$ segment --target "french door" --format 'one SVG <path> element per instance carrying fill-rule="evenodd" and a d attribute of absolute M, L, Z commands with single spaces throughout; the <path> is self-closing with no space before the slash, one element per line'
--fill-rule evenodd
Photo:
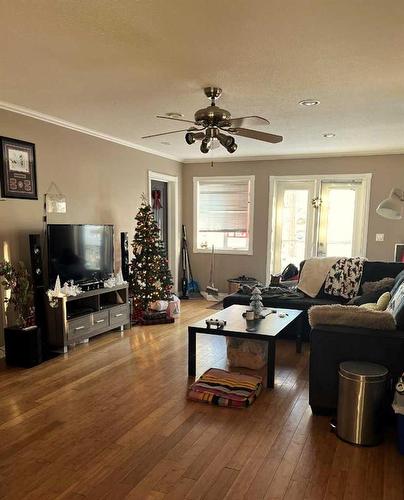
<path fill-rule="evenodd" d="M 276 177 L 271 180 L 273 196 L 271 257 L 271 273 L 281 272 L 288 264 L 293 263 L 298 267 L 301 261 L 311 256 L 364 256 L 366 251 L 366 243 L 370 178 L 369 174 L 351 176 L 315 177 L 306 178 L 300 177 Z"/>

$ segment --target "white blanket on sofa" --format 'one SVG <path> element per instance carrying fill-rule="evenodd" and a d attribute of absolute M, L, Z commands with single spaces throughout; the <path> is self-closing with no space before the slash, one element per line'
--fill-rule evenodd
<path fill-rule="evenodd" d="M 319 258 L 311 258 L 306 260 L 303 266 L 297 288 L 311 298 L 315 298 L 318 294 L 332 267 L 339 259 L 339 257 L 321 257 Z"/>

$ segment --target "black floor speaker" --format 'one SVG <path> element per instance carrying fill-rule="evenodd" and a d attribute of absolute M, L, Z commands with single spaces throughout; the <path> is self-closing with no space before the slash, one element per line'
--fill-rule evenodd
<path fill-rule="evenodd" d="M 47 339 L 46 331 L 45 292 L 45 284 L 43 260 L 43 252 L 41 244 L 41 236 L 38 234 L 30 234 L 29 238 L 31 265 L 31 272 L 34 295 L 35 317 L 36 323 L 39 328 L 38 335 L 42 335 L 42 344 L 44 355 L 46 352 L 46 337 Z"/>
<path fill-rule="evenodd" d="M 29 236 L 31 267 L 32 280 L 34 289 L 41 287 L 44 288 L 43 255 L 41 244 L 40 235 L 38 234 L 30 234 Z"/>
<path fill-rule="evenodd" d="M 128 233 L 126 232 L 121 232 L 121 264 L 123 279 L 126 281 L 130 280 L 129 279 L 129 264 L 130 266 L 129 257 L 129 246 Z"/>

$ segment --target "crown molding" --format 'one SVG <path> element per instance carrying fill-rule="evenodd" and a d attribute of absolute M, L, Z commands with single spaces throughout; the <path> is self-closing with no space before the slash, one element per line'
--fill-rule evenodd
<path fill-rule="evenodd" d="M 212 158 L 206 158 L 206 156 L 199 158 L 182 158 L 139 145 L 135 143 L 91 129 L 82 126 L 62 119 L 57 117 L 36 111 L 32 109 L 3 101 L 0 101 L 0 109 L 19 114 L 65 128 L 111 142 L 143 152 L 178 162 L 184 164 L 197 164 L 222 163 L 245 162 L 296 159 L 352 157 L 396 155 L 404 154 L 404 149 L 392 150 L 357 151 L 351 152 L 301 153 L 255 156 L 239 156 Z"/>
<path fill-rule="evenodd" d="M 162 153 L 156 150 L 148 148 L 132 142 L 91 129 L 82 126 L 59 118 L 54 116 L 42 113 L 29 108 L 2 101 L 0 101 L 0 109 L 8 111 L 26 116 L 55 125 L 88 135 L 134 149 L 181 163 L 182 159 L 171 155 Z"/>
<path fill-rule="evenodd" d="M 283 160 L 292 159 L 296 160 L 301 159 L 332 158 L 352 157 L 371 156 L 402 155 L 404 154 L 404 149 L 400 149 L 396 150 L 385 150 L 345 152 L 311 153 L 301 153 L 277 155 L 255 156 L 246 157 L 244 156 L 233 156 L 230 158 L 225 157 L 213 158 L 204 158 L 184 159 L 180 161 L 184 164 L 200 164 L 221 163 L 246 162 Z"/>

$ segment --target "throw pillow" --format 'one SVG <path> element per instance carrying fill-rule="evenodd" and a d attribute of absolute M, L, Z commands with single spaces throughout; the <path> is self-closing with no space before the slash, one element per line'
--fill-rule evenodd
<path fill-rule="evenodd" d="M 379 298 L 377 302 L 378 311 L 379 310 L 383 311 L 386 310 L 391 299 L 391 295 L 390 292 L 384 292 Z"/>
<path fill-rule="evenodd" d="M 366 303 L 361 305 L 358 307 L 365 309 L 377 311 L 378 310 L 377 303 Z"/>
<path fill-rule="evenodd" d="M 392 289 L 395 282 L 395 279 L 390 277 L 386 277 L 378 281 L 368 282 L 363 283 L 362 288 L 363 294 L 374 292 L 378 292 L 380 290 L 388 289 L 389 292 Z"/>
<path fill-rule="evenodd" d="M 396 326 L 393 315 L 388 311 L 375 311 L 353 306 L 336 304 L 332 305 L 314 306 L 308 310 L 309 322 L 312 327 L 320 325 L 333 325 L 372 329 L 385 330 L 395 330 Z"/>
<path fill-rule="evenodd" d="M 385 311 L 389 303 L 391 297 L 390 292 L 386 292 L 381 295 L 376 303 L 366 303 L 359 306 L 359 307 L 378 311 Z"/>
<path fill-rule="evenodd" d="M 381 296 L 386 292 L 390 292 L 390 288 L 386 288 L 379 290 L 364 294 L 360 296 L 355 297 L 348 302 L 348 305 L 354 305 L 359 306 L 363 304 L 370 303 L 376 303 Z"/>
<path fill-rule="evenodd" d="M 387 309 L 393 316 L 396 322 L 397 326 L 400 330 L 404 330 L 404 280 L 400 285 L 397 290 L 395 290 L 390 301 Z"/>

